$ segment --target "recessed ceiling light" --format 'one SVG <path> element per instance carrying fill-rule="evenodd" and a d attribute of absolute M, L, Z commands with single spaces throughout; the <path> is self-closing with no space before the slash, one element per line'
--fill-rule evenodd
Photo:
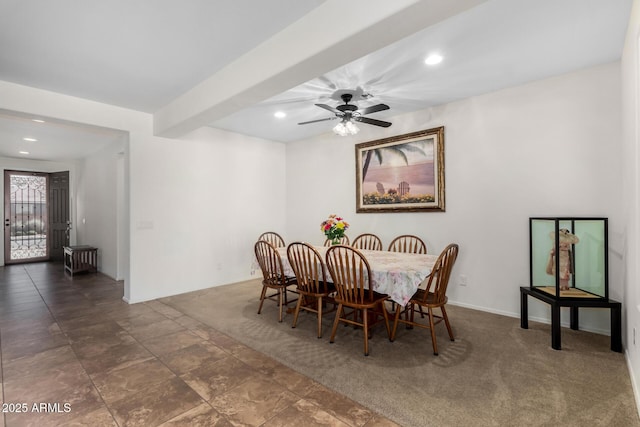
<path fill-rule="evenodd" d="M 19 153 L 24 155 L 28 155 L 30 153 L 27 151 L 19 151 Z"/>
<path fill-rule="evenodd" d="M 40 119 L 32 119 L 33 122 L 42 123 L 46 122 L 45 121 Z"/>
<path fill-rule="evenodd" d="M 286 117 L 288 115 L 284 112 L 282 111 L 278 111 L 274 113 L 274 117 L 279 118 L 281 119 Z"/>
<path fill-rule="evenodd" d="M 37 139 L 28 137 L 24 137 L 23 139 L 24 141 L 35 142 L 37 141 Z"/>
<path fill-rule="evenodd" d="M 435 65 L 440 63 L 441 61 L 442 63 L 443 58 L 441 55 L 437 54 L 430 54 L 425 60 L 425 64 L 430 65 Z"/>

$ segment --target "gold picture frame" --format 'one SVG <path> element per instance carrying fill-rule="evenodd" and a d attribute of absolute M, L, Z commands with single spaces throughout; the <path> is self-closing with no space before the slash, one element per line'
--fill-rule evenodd
<path fill-rule="evenodd" d="M 426 211 L 445 211 L 444 152 L 444 126 L 358 144 L 355 146 L 356 162 L 356 213 Z"/>

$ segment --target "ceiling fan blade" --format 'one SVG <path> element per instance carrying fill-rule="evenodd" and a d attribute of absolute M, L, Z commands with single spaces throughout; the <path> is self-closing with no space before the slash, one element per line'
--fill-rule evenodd
<path fill-rule="evenodd" d="M 335 114 L 340 114 L 343 113 L 339 110 L 335 108 L 325 104 L 314 104 L 319 107 L 327 110 Z"/>
<path fill-rule="evenodd" d="M 314 120 L 302 122 L 298 123 L 298 125 L 302 125 L 307 124 L 319 122 L 333 120 L 334 120 L 338 117 L 330 117 L 332 118 L 327 118 Z"/>
<path fill-rule="evenodd" d="M 358 112 L 363 115 L 369 114 L 380 111 L 387 110 L 391 107 L 385 104 L 379 104 L 377 105 L 371 106 L 363 109 Z"/>
<path fill-rule="evenodd" d="M 390 127 L 392 123 L 384 121 L 369 118 L 365 117 L 355 117 L 354 120 L 360 122 L 368 124 L 373 125 L 384 127 Z"/>

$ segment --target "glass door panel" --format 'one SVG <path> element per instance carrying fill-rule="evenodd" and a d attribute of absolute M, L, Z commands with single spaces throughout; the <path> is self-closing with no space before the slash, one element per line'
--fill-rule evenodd
<path fill-rule="evenodd" d="M 48 180 L 48 174 L 10 171 L 5 171 L 5 264 L 44 260 L 49 259 L 48 230 L 48 200 L 47 196 Z"/>

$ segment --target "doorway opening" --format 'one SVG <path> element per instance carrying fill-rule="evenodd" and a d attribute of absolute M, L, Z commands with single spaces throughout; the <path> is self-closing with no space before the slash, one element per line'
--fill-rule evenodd
<path fill-rule="evenodd" d="M 63 259 L 63 247 L 69 244 L 68 229 L 70 225 L 69 220 L 69 172 L 46 173 L 17 171 L 5 171 L 4 175 L 5 215 L 4 251 L 6 264 L 53 260 L 58 261 Z"/>

